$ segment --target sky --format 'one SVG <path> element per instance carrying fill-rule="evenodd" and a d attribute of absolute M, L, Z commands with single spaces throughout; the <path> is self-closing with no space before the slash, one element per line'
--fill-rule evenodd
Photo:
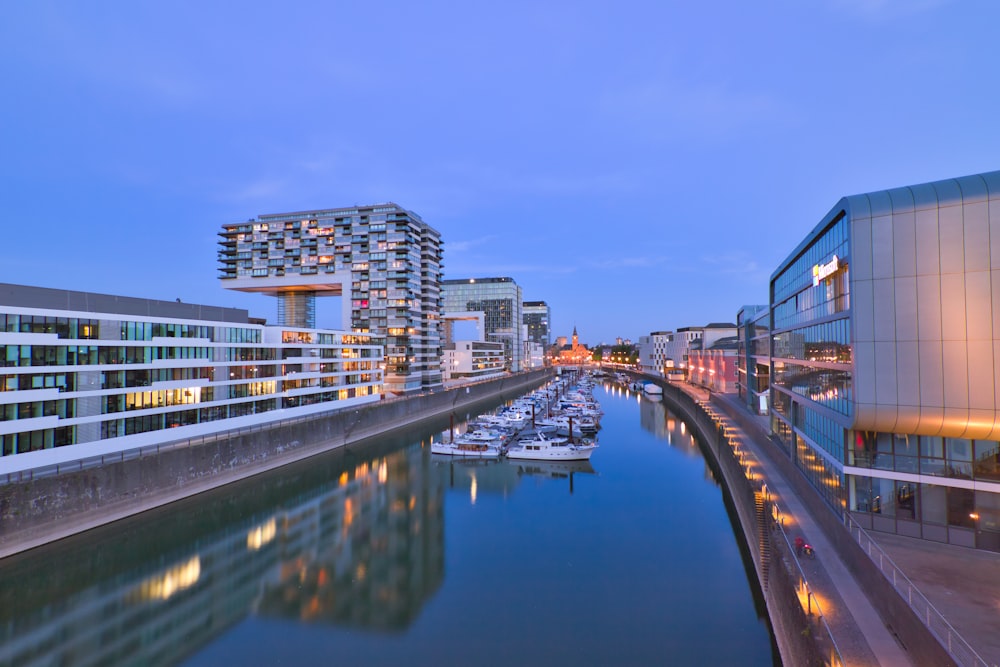
<path fill-rule="evenodd" d="M 274 321 L 277 307 L 269 297 L 226 291 L 218 279 L 217 242 L 221 225 L 271 213 L 392 202 L 417 213 L 443 236 L 445 278 L 513 277 L 527 300 L 545 300 L 551 307 L 553 338 L 577 330 L 588 345 L 712 322 L 734 322 L 741 305 L 766 303 L 769 275 L 842 196 L 1000 169 L 1000 40 L 1000 3 L 989 0 L 572 1 L 246 2 L 44 1 L 6 3 L 0 23 L 0 282 L 237 307 Z M 319 326 L 340 327 L 339 307 L 321 301 Z"/>

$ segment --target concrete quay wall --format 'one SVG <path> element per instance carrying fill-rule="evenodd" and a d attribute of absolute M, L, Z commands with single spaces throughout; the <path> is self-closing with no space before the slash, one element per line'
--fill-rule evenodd
<path fill-rule="evenodd" d="M 552 369 L 540 369 L 427 394 L 385 400 L 363 406 L 152 446 L 126 452 L 119 455 L 81 460 L 77 466 L 62 466 L 0 486 L 0 554 L 1 558 L 313 456 L 400 429 L 455 414 L 458 418 L 531 391 L 553 377 Z"/>
<path fill-rule="evenodd" d="M 761 478 L 749 479 L 745 462 L 733 448 L 723 428 L 690 396 L 678 387 L 658 378 L 644 376 L 645 381 L 654 383 L 663 388 L 663 400 L 669 409 L 683 419 L 698 437 L 709 464 L 721 481 L 724 493 L 738 520 L 740 531 L 752 561 L 782 662 L 787 665 L 829 665 L 832 646 L 827 638 L 813 626 L 813 622 L 803 608 L 798 596 L 798 578 L 793 566 L 794 556 L 777 536 Z"/>

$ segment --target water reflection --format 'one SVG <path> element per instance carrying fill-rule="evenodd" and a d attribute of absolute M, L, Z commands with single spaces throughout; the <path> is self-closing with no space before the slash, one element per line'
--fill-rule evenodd
<path fill-rule="evenodd" d="M 688 428 L 684 421 L 677 417 L 666 408 L 661 401 L 659 396 L 649 397 L 643 396 L 639 403 L 640 423 L 642 429 L 656 436 L 687 456 L 700 457 L 701 453 L 698 449 L 698 442 L 695 436 Z"/>
<path fill-rule="evenodd" d="M 526 477 L 534 477 L 548 479 L 567 480 L 569 492 L 572 493 L 576 474 L 593 475 L 597 474 L 590 460 L 576 461 L 539 461 L 523 460 L 458 458 L 441 455 L 432 455 L 432 466 L 448 489 L 469 495 L 471 504 L 475 504 L 480 494 L 507 496 L 513 493 Z"/>
<path fill-rule="evenodd" d="M 443 485 L 440 476 L 429 473 L 430 456 L 418 446 L 381 454 L 341 452 L 276 475 L 249 481 L 226 493 L 200 497 L 197 506 L 189 502 L 157 517 L 146 516 L 4 561 L 0 611 L 0 665 L 61 664 L 88 665 L 127 664 L 164 665 L 176 663 L 252 613 L 283 618 L 395 632 L 407 626 L 444 579 Z"/>

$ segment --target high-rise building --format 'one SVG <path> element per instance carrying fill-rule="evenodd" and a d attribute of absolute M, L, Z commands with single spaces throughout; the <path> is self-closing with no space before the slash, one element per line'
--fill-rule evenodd
<path fill-rule="evenodd" d="M 527 327 L 527 340 L 541 345 L 545 348 L 551 347 L 551 310 L 545 301 L 524 301 L 523 306 L 523 322 Z"/>
<path fill-rule="evenodd" d="M 842 198 L 776 270 L 770 279 L 771 355 L 770 389 L 772 430 L 788 454 L 834 509 L 849 512 L 865 528 L 1000 552 L 1000 258 L 1000 171 Z"/>
<path fill-rule="evenodd" d="M 385 345 L 385 390 L 398 393 L 431 389 L 441 386 L 441 295 L 442 245 L 439 233 L 412 212 L 392 203 L 265 215 L 245 222 L 222 225 L 219 255 L 221 284 L 228 289 L 272 295 L 278 299 L 278 324 L 314 328 L 316 296 L 341 296 L 342 322 L 354 332 L 370 333 L 374 343 Z"/>
<path fill-rule="evenodd" d="M 442 281 L 443 311 L 448 314 L 464 312 L 482 312 L 484 317 L 485 340 L 502 342 L 508 371 L 522 371 L 522 290 L 510 277 L 495 277 L 495 278 L 451 279 Z"/>

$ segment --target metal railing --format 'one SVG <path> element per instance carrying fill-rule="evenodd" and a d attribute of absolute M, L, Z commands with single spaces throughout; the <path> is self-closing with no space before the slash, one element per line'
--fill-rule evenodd
<path fill-rule="evenodd" d="M 848 530 L 901 597 L 906 600 L 909 606 L 948 652 L 958 665 L 973 667 L 989 667 L 989 665 L 969 644 L 906 576 L 903 572 L 881 548 L 854 519 L 850 514 L 845 512 L 845 524 Z"/>
<path fill-rule="evenodd" d="M 740 441 L 741 428 L 733 425 L 728 418 L 718 413 L 704 400 L 693 398 L 681 389 L 680 394 L 684 396 L 699 408 L 703 414 L 711 420 L 721 438 L 728 446 L 728 453 L 739 467 L 748 485 L 754 490 L 763 494 L 765 501 L 765 508 L 770 507 L 771 527 L 781 536 L 788 554 L 796 553 L 784 529 L 781 511 L 767 490 L 766 477 L 754 471 L 756 456 Z M 818 626 L 817 649 L 827 642 L 829 651 L 825 659 L 830 667 L 844 667 L 845 662 L 817 598 L 797 558 L 791 557 L 781 562 L 790 562 L 795 568 L 787 572 L 796 579 L 794 585 L 804 612 Z M 775 565 L 773 558 L 770 567 Z"/>

